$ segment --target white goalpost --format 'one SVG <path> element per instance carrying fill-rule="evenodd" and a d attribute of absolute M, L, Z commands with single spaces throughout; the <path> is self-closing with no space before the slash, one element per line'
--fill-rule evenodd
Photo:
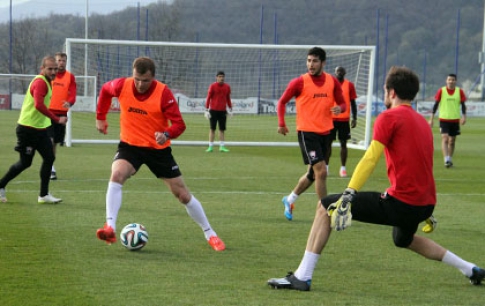
<path fill-rule="evenodd" d="M 26 74 L 0 74 L 0 109 L 11 110 L 20 110 L 27 90 L 29 85 L 36 75 Z M 77 99 L 74 107 L 74 111 L 79 112 L 95 112 L 95 104 L 92 103 L 96 98 L 96 92 L 97 88 L 96 81 L 96 77 L 92 76 L 76 76 L 77 90 Z"/>
<path fill-rule="evenodd" d="M 133 60 L 140 56 L 148 56 L 154 60 L 157 66 L 156 79 L 168 85 L 176 97 L 187 127 L 185 133 L 178 139 L 173 141 L 173 145 L 207 145 L 209 126 L 203 115 L 208 86 L 215 81 L 216 72 L 220 70 L 225 72 L 227 82 L 231 87 L 231 96 L 234 116 L 228 120 L 225 144 L 232 146 L 297 146 L 297 141 L 294 122 L 295 107 L 294 100 L 288 103 L 286 111 L 288 127 L 292 133 L 286 137 L 277 134 L 276 104 L 290 80 L 306 72 L 306 55 L 308 50 L 315 46 L 319 46 L 325 49 L 327 56 L 325 71 L 332 74 L 336 66 L 342 66 L 347 70 L 346 78 L 354 83 L 357 91 L 358 116 L 357 127 L 352 130 L 352 138 L 347 145 L 351 148 L 366 149 L 370 141 L 372 110 L 375 106 L 372 101 L 373 79 L 375 68 L 375 47 L 369 46 L 273 45 L 190 43 L 86 39 L 67 38 L 65 44 L 66 52 L 68 57 L 67 68 L 77 77 L 83 75 L 96 76 L 98 94 L 101 85 L 112 79 L 131 76 Z M 119 118 L 117 101 L 113 100 L 111 112 L 108 116 L 109 124 L 108 136 L 99 134 L 94 127 L 96 98 L 92 98 L 90 110 L 73 108 L 69 113 L 70 118 L 65 145 L 70 146 L 75 143 L 117 143 L 119 139 Z"/>

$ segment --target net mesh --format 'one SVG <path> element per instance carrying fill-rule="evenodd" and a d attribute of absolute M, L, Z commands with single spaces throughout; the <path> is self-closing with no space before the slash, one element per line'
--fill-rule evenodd
<path fill-rule="evenodd" d="M 71 111 L 67 143 L 97 142 L 106 143 L 117 142 L 119 138 L 118 107 L 117 100 L 113 100 L 111 112 L 108 116 L 110 126 L 108 135 L 100 135 L 94 127 L 96 95 L 104 83 L 115 78 L 131 76 L 133 60 L 140 56 L 148 56 L 154 60 L 157 66 L 156 78 L 169 86 L 176 97 L 188 129 L 174 144 L 178 142 L 186 144 L 205 145 L 208 140 L 209 124 L 202 114 L 205 109 L 205 99 L 209 85 L 215 81 L 216 72 L 221 70 L 225 72 L 225 80 L 231 87 L 234 116 L 227 121 L 226 144 L 237 145 L 296 145 L 295 120 L 295 107 L 294 100 L 288 103 L 286 111 L 287 124 L 292 134 L 286 138 L 276 133 L 277 127 L 276 107 L 278 99 L 292 79 L 306 72 L 306 55 L 311 46 L 279 45 L 249 45 L 123 41 L 80 39 L 69 39 L 65 40 L 68 57 L 67 69 L 75 75 L 78 83 L 78 101 Z M 354 83 L 358 98 L 358 125 L 352 132 L 352 139 L 348 146 L 355 145 L 365 147 L 365 140 L 369 131 L 366 127 L 368 118 L 366 103 L 372 80 L 374 48 L 362 46 L 322 46 L 327 53 L 326 72 L 333 74 L 335 66 L 342 66 L 347 70 L 346 78 Z M 81 76 L 94 76 L 95 81 L 81 80 Z M 0 90 L 4 87 L 1 81 Z"/>

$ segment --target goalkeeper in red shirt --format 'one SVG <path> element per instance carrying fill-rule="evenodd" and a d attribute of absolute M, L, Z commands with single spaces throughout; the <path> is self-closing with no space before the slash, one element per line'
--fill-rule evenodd
<path fill-rule="evenodd" d="M 388 109 L 379 115 L 375 122 L 372 142 L 357 166 L 348 185 L 343 194 L 328 195 L 320 200 L 301 263 L 295 273 L 290 272 L 285 278 L 272 278 L 267 282 L 271 287 L 304 291 L 309 291 L 314 270 L 316 265 L 333 229 L 340 231 L 350 226 L 352 219 L 362 222 L 387 226 L 391 226 L 393 241 L 396 247 L 408 249 L 430 260 L 440 261 L 456 268 L 469 279 L 472 285 L 479 285 L 485 277 L 485 270 L 470 262 L 464 260 L 430 239 L 416 235 L 418 225 L 432 215 L 436 202 L 436 189 L 433 174 L 433 156 L 434 152 L 432 131 L 426 119 L 411 107 L 411 103 L 419 90 L 419 80 L 416 74 L 406 67 L 392 67 L 387 75 L 384 88 L 385 94 L 385 104 Z M 358 192 L 370 176 L 383 153 L 386 158 L 387 170 L 390 186 L 383 192 Z M 330 279 L 339 277 L 341 266 L 336 270 L 327 272 Z"/>
<path fill-rule="evenodd" d="M 216 128 L 219 127 L 219 139 L 220 143 L 219 152 L 229 152 L 229 150 L 224 146 L 227 115 L 232 115 L 231 88 L 225 81 L 225 73 L 222 71 L 218 71 L 216 77 L 216 82 L 212 83 L 209 87 L 206 102 L 206 110 L 204 115 L 210 122 L 209 142 L 209 146 L 206 152 L 213 152 Z"/>

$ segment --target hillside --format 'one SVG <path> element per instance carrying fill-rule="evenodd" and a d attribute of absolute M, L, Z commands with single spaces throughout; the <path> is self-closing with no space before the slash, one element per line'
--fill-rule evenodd
<path fill-rule="evenodd" d="M 222 2 L 214 0 L 179 0 L 183 9 L 181 14 L 187 33 L 186 40 L 191 40 L 197 34 L 199 41 L 208 42 L 241 43 L 260 43 L 260 25 L 263 24 L 262 43 L 292 44 L 355 45 L 379 45 L 379 64 L 380 82 L 385 70 L 392 65 L 405 65 L 417 71 L 422 79 L 426 81 L 426 97 L 433 96 L 436 89 L 443 85 L 448 73 L 458 72 L 460 86 L 470 87 L 476 80 L 480 72 L 478 61 L 478 52 L 482 50 L 483 1 L 473 0 L 452 1 L 448 0 L 439 1 L 439 6 L 433 1 L 410 0 L 406 1 L 386 0 L 367 1 L 355 0 L 325 1 L 310 0 L 300 1 L 264 1 L 251 0 Z M 455 36 L 459 27 L 459 37 Z M 459 56 L 455 64 L 457 51 Z M 278 37 L 275 41 L 275 31 Z"/>
<path fill-rule="evenodd" d="M 90 15 L 89 38 L 170 41 L 272 44 L 339 45 L 377 45 L 379 51 L 378 62 L 379 83 L 383 82 L 385 71 L 392 65 L 405 65 L 417 71 L 425 85 L 419 96 L 426 99 L 433 96 L 436 89 L 444 85 L 447 73 L 458 72 L 458 84 L 467 91 L 479 80 L 480 70 L 478 55 L 482 48 L 483 38 L 483 0 L 443 0 L 438 2 L 411 0 L 406 1 L 390 0 L 363 1 L 359 0 L 304 0 L 300 1 L 240 0 L 223 1 L 209 0 L 176 0 L 171 4 L 160 1 L 138 9 L 133 7 L 118 11 L 108 15 Z M 28 19 L 14 22 L 14 49 L 22 51 L 13 53 L 13 73 L 32 73 L 36 71 L 39 57 L 46 53 L 51 53 L 61 49 L 66 37 L 84 37 L 84 17 L 70 15 L 53 15 L 42 19 Z M 9 39 L 1 40 L 0 56 L 4 59 L 0 64 L 0 73 L 6 73 L 10 70 L 7 64 L 9 57 Z M 0 36 L 9 37 L 8 24 L 0 24 Z M 29 30 L 37 32 L 27 36 Z"/>

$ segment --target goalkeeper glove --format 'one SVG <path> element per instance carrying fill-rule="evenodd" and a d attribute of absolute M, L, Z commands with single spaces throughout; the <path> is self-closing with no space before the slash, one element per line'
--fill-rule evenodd
<path fill-rule="evenodd" d="M 333 203 L 327 208 L 327 212 L 331 219 L 331 228 L 332 228 L 338 231 L 341 231 L 351 226 L 352 215 L 351 212 L 351 203 L 356 195 L 356 191 L 351 188 L 346 188 L 342 195 L 337 202 Z"/>
<path fill-rule="evenodd" d="M 422 231 L 425 233 L 430 233 L 434 231 L 435 228 L 436 230 L 437 224 L 437 219 L 432 215 L 424 221 L 427 223 L 423 226 Z"/>
<path fill-rule="evenodd" d="M 207 110 L 204 112 L 204 116 L 208 121 L 211 117 L 209 110 Z"/>

